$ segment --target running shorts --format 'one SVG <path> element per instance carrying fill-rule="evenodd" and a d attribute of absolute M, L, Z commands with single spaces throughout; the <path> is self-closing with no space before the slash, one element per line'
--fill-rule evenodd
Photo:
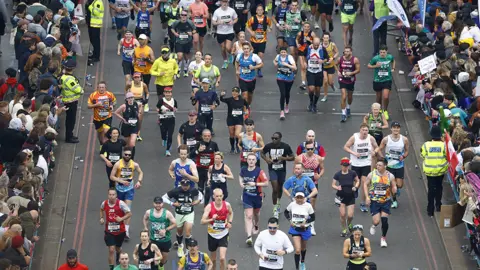
<path fill-rule="evenodd" d="M 246 195 L 244 192 L 242 198 L 244 209 L 249 209 L 251 208 L 256 209 L 260 209 L 262 206 L 263 198 L 260 196 L 254 196 Z"/>
<path fill-rule="evenodd" d="M 380 213 L 385 213 L 390 215 L 391 211 L 391 201 L 388 201 L 384 203 L 380 203 L 376 201 L 371 201 L 370 208 L 371 216 L 373 216 Z"/>
<path fill-rule="evenodd" d="M 255 91 L 256 81 L 255 79 L 251 81 L 245 81 L 241 79 L 239 79 L 239 87 L 243 93 L 244 92 L 247 91 L 249 93 L 253 93 Z"/>
<path fill-rule="evenodd" d="M 126 236 L 126 232 L 116 235 L 114 235 L 108 232 L 105 232 L 104 239 L 105 243 L 107 247 L 114 246 L 118 247 L 122 247 L 124 240 Z"/>
<path fill-rule="evenodd" d="M 323 85 L 323 72 L 313 73 L 312 73 L 307 70 L 307 86 L 322 87 Z"/>
<path fill-rule="evenodd" d="M 393 168 L 387 167 L 387 170 L 391 173 L 392 173 L 395 178 L 398 179 L 404 179 L 404 167 L 398 168 Z"/>
<path fill-rule="evenodd" d="M 353 25 L 355 23 L 356 17 L 356 13 L 352 14 L 346 14 L 342 12 L 341 15 L 341 22 L 342 24 L 346 24 Z"/>
<path fill-rule="evenodd" d="M 129 201 L 133 201 L 135 193 L 135 189 L 133 188 L 129 190 L 128 191 L 122 192 L 117 189 L 117 198 L 122 201 L 129 200 Z"/>
<path fill-rule="evenodd" d="M 209 233 L 208 235 L 208 250 L 211 252 L 215 252 L 218 248 L 223 247 L 228 248 L 228 246 L 229 234 L 228 234 L 223 237 L 219 239 L 212 237 Z"/>
<path fill-rule="evenodd" d="M 301 230 L 301 228 L 295 229 L 295 228 L 291 226 L 288 232 L 293 237 L 300 236 L 302 240 L 306 241 L 310 239 L 312 236 L 311 231 L 311 227 L 307 227 L 305 231 Z"/>
<path fill-rule="evenodd" d="M 193 226 L 194 222 L 194 219 L 195 215 L 193 211 L 192 213 L 184 215 L 178 214 L 176 212 L 175 216 L 177 227 L 178 228 L 183 227 L 184 223 L 191 223 Z"/>
<path fill-rule="evenodd" d="M 385 90 L 383 89 L 391 90 L 392 88 L 392 81 L 379 82 L 375 82 L 374 80 L 373 84 L 373 88 L 375 92 L 379 92 Z"/>
<path fill-rule="evenodd" d="M 112 117 L 110 117 L 104 120 L 99 121 L 95 120 L 93 120 L 93 125 L 94 123 L 95 128 L 98 132 L 102 132 L 104 128 L 105 129 L 109 129 L 111 127 L 112 121 Z"/>

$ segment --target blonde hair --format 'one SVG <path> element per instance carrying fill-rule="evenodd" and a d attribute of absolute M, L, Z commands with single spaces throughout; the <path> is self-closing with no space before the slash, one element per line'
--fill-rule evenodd
<path fill-rule="evenodd" d="M 381 109 L 381 105 L 378 103 L 373 103 L 371 106 L 372 111 L 374 109 Z"/>
<path fill-rule="evenodd" d="M 218 155 L 222 158 L 223 161 L 224 157 L 224 154 L 223 153 L 218 151 L 219 152 L 215 152 L 214 154 L 215 156 Z"/>

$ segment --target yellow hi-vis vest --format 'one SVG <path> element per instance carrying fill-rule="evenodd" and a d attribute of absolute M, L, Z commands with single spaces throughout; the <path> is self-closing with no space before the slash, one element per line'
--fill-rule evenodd
<path fill-rule="evenodd" d="M 428 141 L 423 144 L 421 151 L 421 155 L 424 159 L 423 168 L 425 175 L 430 176 L 439 176 L 444 175 L 448 168 L 448 163 L 446 157 L 446 152 L 445 143 L 442 141 Z"/>
<path fill-rule="evenodd" d="M 78 100 L 84 92 L 77 79 L 73 76 L 69 74 L 65 74 L 60 77 L 62 101 L 65 103 L 70 103 Z"/>
<path fill-rule="evenodd" d="M 96 0 L 88 7 L 91 15 L 90 23 L 90 27 L 97 28 L 101 28 L 103 23 L 104 9 L 103 1 L 99 0 Z"/>

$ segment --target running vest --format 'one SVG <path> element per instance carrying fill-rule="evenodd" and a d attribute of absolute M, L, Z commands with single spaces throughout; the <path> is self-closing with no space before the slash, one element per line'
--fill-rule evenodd
<path fill-rule="evenodd" d="M 382 113 L 379 113 L 376 118 L 375 116 L 374 118 L 373 113 L 369 113 L 368 116 L 368 122 L 369 130 L 369 134 L 373 136 L 378 135 L 382 133 L 382 129 L 376 126 L 379 124 L 383 125 Z"/>
<path fill-rule="evenodd" d="M 354 142 L 352 146 L 352 150 L 355 152 L 360 154 L 360 157 L 358 158 L 354 155 L 350 154 L 351 165 L 355 167 L 360 167 L 371 166 L 371 162 L 372 156 L 370 152 L 372 150 L 371 139 L 369 134 L 366 139 L 360 139 L 359 133 L 355 133 L 354 136 Z"/>
<path fill-rule="evenodd" d="M 175 118 L 175 114 L 174 109 L 175 101 L 172 97 L 170 100 L 167 100 L 164 96 L 162 99 L 163 103 L 160 108 L 159 118 L 161 119 L 174 118 Z"/>
<path fill-rule="evenodd" d="M 205 257 L 203 253 L 202 252 L 198 252 L 198 260 L 197 262 L 193 262 L 190 256 L 190 253 L 188 252 L 185 258 L 185 264 L 184 269 L 187 270 L 205 270 L 206 268 Z"/>
<path fill-rule="evenodd" d="M 116 198 L 116 201 L 113 207 L 110 206 L 107 199 L 104 202 L 104 209 L 106 217 L 105 222 L 105 232 L 106 232 L 113 235 L 119 235 L 126 232 L 124 221 L 120 222 L 116 222 L 116 217 L 123 217 L 125 214 L 122 210 L 120 206 L 120 200 Z"/>
<path fill-rule="evenodd" d="M 213 165 L 215 152 L 210 152 L 206 150 L 202 152 L 199 152 L 196 156 L 195 162 L 197 166 L 197 168 L 201 169 L 205 169 L 205 170 L 209 168 L 209 166 Z"/>
<path fill-rule="evenodd" d="M 320 155 L 319 153 L 319 149 L 322 147 L 321 144 L 319 144 L 316 140 L 314 143 L 314 154 Z M 306 142 L 302 142 L 304 143 L 300 144 L 301 153 L 305 153 L 307 152 L 306 149 Z"/>
<path fill-rule="evenodd" d="M 304 171 L 301 175 L 311 178 L 314 183 L 317 184 L 319 180 L 315 180 L 314 177 L 315 172 L 319 173 L 319 168 L 318 155 L 313 154 L 310 158 L 303 154 L 302 155 L 301 161 L 304 167 Z"/>
<path fill-rule="evenodd" d="M 387 165 L 388 168 L 393 168 L 395 169 L 404 167 L 404 161 L 399 159 L 404 153 L 405 147 L 403 137 L 401 134 L 398 141 L 394 141 L 391 136 L 390 134 L 388 137 L 387 135 L 387 140 L 385 152 L 386 155 Z"/>
<path fill-rule="evenodd" d="M 353 72 L 356 70 L 355 63 L 355 58 L 353 55 L 350 60 L 344 59 L 346 58 L 342 56 L 339 61 L 339 72 L 343 75 L 338 77 L 339 82 L 346 84 L 353 84 L 356 80 L 356 76 L 346 76 L 345 73 L 348 72 Z"/>
<path fill-rule="evenodd" d="M 161 216 L 158 218 L 154 216 L 154 212 L 155 210 L 153 207 L 150 211 L 149 219 L 150 225 L 150 229 L 149 233 L 150 235 L 150 239 L 157 242 L 169 242 L 171 238 L 171 236 L 170 231 L 166 231 L 164 236 L 160 235 L 160 230 L 164 230 L 170 226 L 170 221 L 166 216 L 167 210 L 165 209 L 161 209 L 163 210 Z"/>
<path fill-rule="evenodd" d="M 239 78 L 244 81 L 248 81 L 246 82 L 252 81 L 256 79 L 256 70 L 250 70 L 249 65 L 255 66 L 256 64 L 253 60 L 253 55 L 251 52 L 247 59 L 246 60 L 243 53 L 242 53 L 239 58 L 239 63 L 240 73 Z"/>
<path fill-rule="evenodd" d="M 138 269 L 144 270 L 148 270 L 153 268 L 155 266 L 155 262 L 153 262 L 149 264 L 146 263 L 147 260 L 155 258 L 155 254 L 156 253 L 151 250 L 151 243 L 148 243 L 147 247 L 144 249 L 142 248 L 142 244 L 139 244 L 137 252 L 138 252 Z"/>
<path fill-rule="evenodd" d="M 135 47 L 135 40 L 133 37 L 130 42 L 127 42 L 125 38 L 124 37 L 122 44 L 121 43 L 122 49 L 121 47 L 122 55 L 122 60 L 128 62 L 132 62 L 133 58 L 133 55 Z"/>
<path fill-rule="evenodd" d="M 138 122 L 139 107 L 136 101 L 135 103 L 134 101 L 133 105 L 129 105 L 127 101 L 126 104 L 126 108 L 124 112 L 122 113 L 122 117 L 128 122 L 125 124 L 132 126 L 136 126 Z"/>
<path fill-rule="evenodd" d="M 328 55 L 326 56 L 325 57 L 325 58 L 329 58 L 334 56 L 334 52 L 333 50 L 335 46 L 334 47 L 334 43 L 330 42 L 326 47 L 323 46 L 323 42 L 322 45 L 325 49 L 326 50 Z M 327 64 L 324 61 L 324 68 L 330 68 L 334 67 L 335 63 L 333 61 Z"/>
<path fill-rule="evenodd" d="M 308 47 L 307 52 L 306 58 L 307 62 L 307 71 L 311 73 L 321 73 L 322 71 L 322 65 L 320 62 L 320 60 L 324 59 L 323 50 L 323 49 L 320 45 L 318 49 L 314 49 L 313 47 Z"/>
<path fill-rule="evenodd" d="M 137 28 L 142 29 L 148 29 L 150 26 L 150 15 L 148 11 L 149 10 L 144 11 L 140 10 L 137 15 Z"/>
<path fill-rule="evenodd" d="M 241 170 L 241 174 L 239 174 L 243 177 L 243 181 L 245 185 L 243 192 L 244 196 L 246 195 L 251 196 L 260 196 L 261 194 L 260 190 L 258 186 L 250 186 L 246 184 L 250 182 L 255 182 L 255 184 L 260 174 L 261 170 L 257 165 L 253 171 L 249 171 L 247 167 L 243 167 Z"/>
<path fill-rule="evenodd" d="M 118 177 L 129 182 L 130 183 L 128 186 L 123 184 L 119 183 L 116 184 L 116 189 L 121 192 L 125 192 L 130 190 L 134 188 L 133 181 L 134 174 L 135 168 L 134 162 L 133 160 L 129 160 L 126 164 L 123 158 L 118 162 L 119 166 L 116 173 L 116 177 Z"/>
<path fill-rule="evenodd" d="M 383 176 L 378 175 L 378 171 L 376 169 L 372 171 L 372 176 L 370 185 L 369 190 L 369 195 L 372 201 L 375 201 L 379 203 L 384 203 L 391 200 L 391 193 L 390 188 L 391 184 L 390 181 L 390 177 L 391 173 L 387 171 L 386 170 Z"/>
<path fill-rule="evenodd" d="M 279 25 L 283 26 L 285 24 L 286 18 L 286 13 L 287 13 L 289 9 L 288 6 L 286 8 L 278 7 L 277 8 L 275 16 L 275 18 Z"/>
<path fill-rule="evenodd" d="M 227 235 L 229 233 L 229 229 L 226 226 L 228 220 L 228 216 L 229 212 L 225 201 L 222 201 L 222 205 L 220 210 L 216 209 L 214 200 L 210 202 L 211 210 L 208 217 L 210 220 L 215 214 L 217 215 L 216 219 L 209 223 L 208 225 L 208 229 L 207 230 L 209 235 L 216 239 L 220 239 Z"/>
<path fill-rule="evenodd" d="M 304 31 L 301 31 L 300 38 L 298 39 L 300 47 L 299 45 L 298 50 L 304 52 L 312 43 L 313 42 L 312 31 L 306 34 L 305 33 Z"/>
<path fill-rule="evenodd" d="M 228 194 L 227 189 L 227 183 L 225 177 L 219 175 L 224 174 L 225 174 L 224 166 L 226 165 L 223 162 L 222 165 L 220 169 L 215 169 L 215 163 L 212 167 L 211 174 L 211 180 L 210 184 L 211 186 L 211 190 L 213 190 L 217 188 L 219 188 L 223 191 L 224 197 Z"/>
<path fill-rule="evenodd" d="M 184 177 L 180 174 L 179 170 L 183 169 L 185 170 L 187 174 L 192 175 L 192 171 L 190 169 L 190 164 L 194 163 L 193 162 L 192 160 L 188 159 L 186 160 L 186 164 L 182 166 L 180 163 L 181 162 L 180 158 L 177 158 L 175 161 L 174 171 L 175 173 L 175 187 L 179 187 L 180 186 L 180 182 L 183 178 Z M 193 181 L 190 181 L 190 186 L 194 188 L 195 184 Z"/>
<path fill-rule="evenodd" d="M 354 237 L 352 234 L 350 237 L 350 246 L 349 253 L 350 255 L 354 254 L 363 253 L 365 252 L 365 245 L 364 236 L 361 236 L 360 239 L 358 247 L 354 239 Z M 354 259 L 350 259 L 350 262 L 354 264 L 362 264 L 365 262 L 365 258 L 356 258 Z"/>
<path fill-rule="evenodd" d="M 256 15 L 255 15 L 253 19 L 252 28 L 255 34 L 255 40 L 263 40 L 268 27 L 267 17 L 264 14 L 263 19 L 261 25 L 260 23 Z"/>
<path fill-rule="evenodd" d="M 293 73 L 291 68 L 284 66 L 281 63 L 282 61 L 285 62 L 290 65 L 289 56 L 291 55 L 287 55 L 283 60 L 281 55 L 277 55 L 277 57 L 276 59 L 278 64 L 277 71 L 277 80 L 285 81 L 289 81 L 288 82 L 295 80 L 294 79 L 295 74 Z"/>
<path fill-rule="evenodd" d="M 351 15 L 356 13 L 358 6 L 357 1 L 355 0 L 343 0 L 341 3 L 340 8 L 341 12 L 348 15 Z"/>
<path fill-rule="evenodd" d="M 258 133 L 254 132 L 251 140 L 249 139 L 247 133 L 245 132 L 242 137 L 242 142 L 241 140 L 242 146 L 242 152 L 240 157 L 242 162 L 246 162 L 247 160 L 248 155 L 252 153 L 251 150 L 251 149 L 256 147 L 258 146 L 257 141 L 257 134 Z M 257 158 L 258 161 L 260 156 L 259 153 L 260 152 L 256 152 L 255 155 Z"/>
<path fill-rule="evenodd" d="M 207 67 L 204 65 L 203 64 L 200 68 L 199 80 L 201 81 L 205 78 L 208 78 L 210 81 L 210 87 L 216 86 L 215 85 L 217 80 L 217 76 L 215 75 L 214 66 L 212 63 L 208 72 L 205 68 Z"/>
<path fill-rule="evenodd" d="M 130 90 L 130 92 L 134 95 L 134 99 L 143 99 L 143 95 L 144 91 L 143 84 L 144 83 L 140 82 L 140 86 L 136 86 L 135 83 L 132 83 Z"/>
<path fill-rule="evenodd" d="M 305 194 L 306 198 L 311 192 L 311 190 L 309 189 L 307 181 L 302 177 L 304 176 L 303 173 L 300 177 L 300 179 L 298 179 L 295 175 L 288 179 L 287 181 L 292 178 L 294 178 L 293 180 L 291 196 L 294 197 L 297 192 L 301 192 Z"/>
<path fill-rule="evenodd" d="M 287 25 L 291 26 L 291 30 L 286 30 L 286 36 L 295 38 L 297 35 L 299 31 L 300 33 L 302 23 L 302 19 L 300 11 L 293 13 L 291 11 L 287 11 L 285 16 Z M 297 23 L 293 21 L 297 18 L 299 22 Z"/>

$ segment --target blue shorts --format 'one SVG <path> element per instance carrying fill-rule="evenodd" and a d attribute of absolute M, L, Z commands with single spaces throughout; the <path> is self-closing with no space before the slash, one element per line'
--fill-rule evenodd
<path fill-rule="evenodd" d="M 307 230 L 303 231 L 298 231 L 296 230 L 291 226 L 288 232 L 292 237 L 299 236 L 301 237 L 301 240 L 305 241 L 309 240 L 312 236 L 311 231 L 311 227 L 308 227 Z"/>
<path fill-rule="evenodd" d="M 129 24 L 130 17 L 123 18 L 119 18 L 115 17 L 115 22 L 117 29 L 122 29 L 123 27 L 127 28 L 128 26 L 128 22 Z"/>
<path fill-rule="evenodd" d="M 388 201 L 384 203 L 379 203 L 375 201 L 371 201 L 370 208 L 371 215 L 373 216 L 380 213 L 385 213 L 390 215 L 391 211 L 391 201 Z"/>
<path fill-rule="evenodd" d="M 260 196 L 254 196 L 246 195 L 244 192 L 242 197 L 244 209 L 249 209 L 251 208 L 256 209 L 260 209 L 262 206 L 263 198 Z"/>
<path fill-rule="evenodd" d="M 286 172 L 284 171 L 269 170 L 269 175 L 270 179 L 268 180 L 273 181 L 279 181 L 283 187 L 283 182 L 284 184 L 286 176 Z"/>
<path fill-rule="evenodd" d="M 133 201 L 135 192 L 135 189 L 133 188 L 127 191 L 123 192 L 122 192 L 117 189 L 117 198 L 120 200 L 124 201 L 126 200 Z"/>
<path fill-rule="evenodd" d="M 285 40 L 289 47 L 297 47 L 296 41 L 296 37 L 285 37 Z"/>

